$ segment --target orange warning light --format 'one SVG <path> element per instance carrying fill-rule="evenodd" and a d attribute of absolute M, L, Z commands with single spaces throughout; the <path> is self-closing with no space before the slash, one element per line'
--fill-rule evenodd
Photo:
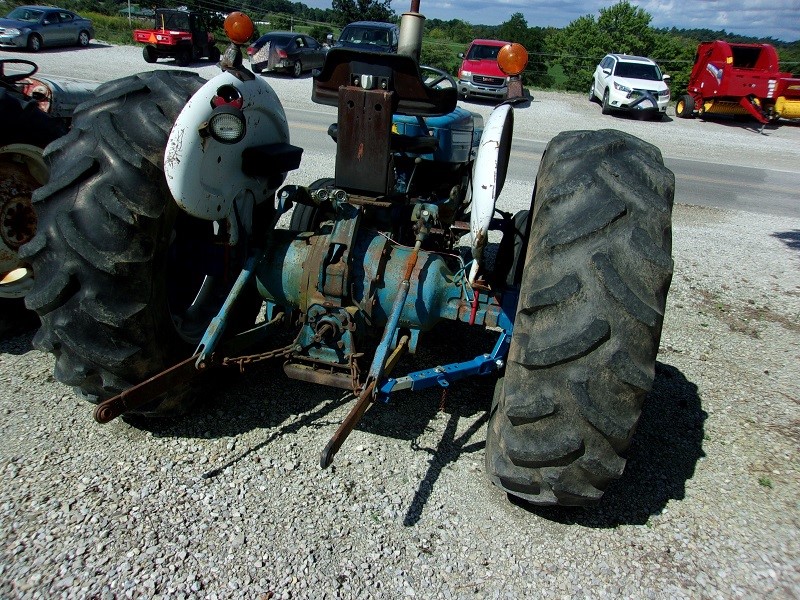
<path fill-rule="evenodd" d="M 227 36 L 234 44 L 241 45 L 245 44 L 253 36 L 254 30 L 254 26 L 252 21 L 248 15 L 238 11 L 230 13 L 226 18 L 224 24 L 224 29 Z"/>
<path fill-rule="evenodd" d="M 520 43 L 511 43 L 502 47 L 498 54 L 498 65 L 503 72 L 510 76 L 514 76 L 519 74 L 524 70 L 528 60 L 528 54 L 525 48 Z"/>

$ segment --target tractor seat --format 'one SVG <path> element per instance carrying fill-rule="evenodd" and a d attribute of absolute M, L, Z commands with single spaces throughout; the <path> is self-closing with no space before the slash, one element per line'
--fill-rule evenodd
<path fill-rule="evenodd" d="M 417 62 L 410 56 L 350 49 L 346 48 L 333 48 L 328 53 L 321 71 L 314 78 L 312 100 L 316 103 L 338 107 L 339 99 L 339 88 L 343 86 L 361 85 L 365 77 L 372 79 L 372 89 L 384 89 L 395 93 L 393 114 L 416 116 L 438 116 L 448 114 L 457 107 L 457 90 L 453 88 L 436 89 L 424 86 Z"/>

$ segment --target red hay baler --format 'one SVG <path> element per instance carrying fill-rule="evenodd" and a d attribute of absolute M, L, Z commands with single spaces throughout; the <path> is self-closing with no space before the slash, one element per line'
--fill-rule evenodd
<path fill-rule="evenodd" d="M 683 118 L 713 114 L 740 116 L 750 115 L 763 124 L 782 118 L 791 119 L 800 119 L 800 78 L 796 78 L 790 73 L 780 71 L 778 54 L 773 46 L 768 44 L 739 44 L 718 40 L 699 44 L 689 81 L 687 93 L 679 98 L 676 104 L 676 116 Z"/>

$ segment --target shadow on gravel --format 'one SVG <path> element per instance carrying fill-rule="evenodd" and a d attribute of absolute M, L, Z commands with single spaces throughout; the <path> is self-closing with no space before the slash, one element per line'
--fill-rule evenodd
<path fill-rule="evenodd" d="M 31 340 L 40 323 L 36 313 L 25 308 L 23 299 L 0 299 L 0 353 L 21 354 L 32 349 Z"/>
<path fill-rule="evenodd" d="M 508 496 L 517 505 L 544 518 L 564 524 L 575 524 L 596 528 L 612 528 L 621 525 L 641 525 L 646 523 L 651 515 L 659 514 L 670 500 L 684 500 L 686 482 L 693 477 L 697 461 L 706 455 L 703 450 L 704 423 L 708 415 L 702 408 L 696 385 L 690 381 L 675 367 L 659 362 L 656 366 L 656 377 L 653 388 L 646 401 L 628 455 L 628 461 L 623 476 L 608 487 L 600 504 L 585 508 L 560 508 L 536 507 Z"/>
<path fill-rule="evenodd" d="M 793 231 L 777 232 L 770 235 L 780 240 L 786 244 L 786 246 L 793 250 L 800 251 L 800 230 L 791 230 Z"/>
<path fill-rule="evenodd" d="M 696 386 L 671 365 L 657 362 L 655 384 L 645 403 L 623 477 L 609 486 L 599 506 L 573 509 L 534 507 L 513 497 L 509 500 L 526 510 L 555 522 L 601 528 L 646 523 L 651 515 L 660 513 L 670 499 L 684 499 L 686 481 L 693 477 L 696 463 L 704 454 L 702 447 L 706 414 L 702 409 Z M 306 428 L 328 428 L 339 423 L 340 415 L 332 419 L 329 414 L 353 400 L 342 391 L 288 380 L 279 364 L 272 363 L 243 374 L 221 372 L 205 386 L 205 397 L 191 414 L 182 418 L 158 420 L 128 418 L 130 424 L 159 436 L 208 438 L 232 437 L 254 429 L 271 429 L 263 441 L 241 451 L 224 464 L 215 465 L 202 476 L 211 479 L 242 459 L 281 438 Z M 444 394 L 441 388 L 395 394 L 391 405 L 373 405 L 356 429 L 384 437 L 407 441 L 413 450 L 429 454 L 429 465 L 403 518 L 405 527 L 417 524 L 443 470 L 463 455 L 484 452 L 485 429 L 495 382 L 494 377 L 478 377 L 455 383 Z M 494 346 L 496 333 L 443 323 L 421 343 L 418 355 L 405 358 L 397 368 L 397 374 L 469 358 Z M 429 431 L 437 411 L 445 414 L 446 424 L 434 447 L 426 447 L 418 441 Z M 321 448 L 308 448 L 308 460 L 315 460 Z M 388 461 L 393 460 L 387 447 Z"/>

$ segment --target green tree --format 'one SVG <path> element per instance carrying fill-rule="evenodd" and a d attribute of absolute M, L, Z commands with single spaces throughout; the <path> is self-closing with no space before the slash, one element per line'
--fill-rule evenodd
<path fill-rule="evenodd" d="M 354 21 L 369 20 L 375 21 L 394 22 L 397 16 L 391 7 L 391 0 L 332 0 L 332 7 L 337 23 L 342 26 Z"/>
<path fill-rule="evenodd" d="M 649 25 L 652 19 L 651 15 L 644 10 L 632 5 L 627 0 L 623 0 L 610 7 L 600 9 L 600 16 L 597 21 L 599 35 L 608 52 L 647 56 L 652 52 L 655 41 L 655 34 Z"/>
<path fill-rule="evenodd" d="M 579 91 L 584 89 L 588 91 L 592 74 L 596 65 L 607 51 L 593 16 L 585 15 L 573 21 L 566 27 L 553 33 L 547 40 L 547 51 L 550 56 L 551 66 L 561 65 L 565 78 L 560 87 L 566 89 Z"/>

